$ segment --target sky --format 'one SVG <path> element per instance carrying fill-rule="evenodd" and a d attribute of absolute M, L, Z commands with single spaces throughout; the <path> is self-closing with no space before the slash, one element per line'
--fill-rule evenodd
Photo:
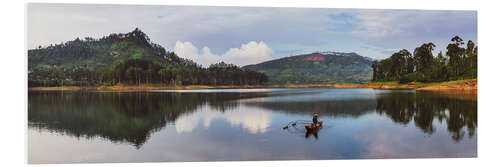
<path fill-rule="evenodd" d="M 242 66 L 294 55 L 325 51 L 352 52 L 375 59 L 383 59 L 402 49 L 406 49 L 413 53 L 414 48 L 428 42 L 433 42 L 436 46 L 435 54 L 440 51 L 446 52 L 446 46 L 454 35 L 459 35 L 464 41 L 471 40 L 477 44 L 477 11 L 439 10 L 415 10 L 307 8 L 245 7 L 178 6 L 152 5 L 114 5 L 92 4 L 64 4 L 30 3 L 27 7 L 27 47 L 31 49 L 52 44 L 57 44 L 78 38 L 88 37 L 99 38 L 114 33 L 128 33 L 137 27 L 147 34 L 153 42 L 161 45 L 168 50 L 173 51 L 179 56 L 190 59 L 204 66 L 222 61 Z"/>

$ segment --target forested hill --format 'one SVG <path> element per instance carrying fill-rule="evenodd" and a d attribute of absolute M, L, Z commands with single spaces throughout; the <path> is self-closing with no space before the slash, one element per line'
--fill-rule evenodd
<path fill-rule="evenodd" d="M 149 37 L 137 28 L 131 32 L 123 34 L 113 34 L 97 39 L 87 37 L 83 39 L 77 38 L 74 40 L 63 43 L 36 49 L 30 49 L 28 52 L 28 68 L 31 69 L 39 67 L 51 67 L 72 68 L 83 67 L 95 69 L 109 68 L 114 65 L 117 65 L 131 59 L 140 59 L 153 61 L 161 65 L 172 64 L 193 64 L 192 61 L 180 58 L 172 52 L 168 52 L 164 48 L 157 44 L 150 42 Z"/>
<path fill-rule="evenodd" d="M 151 84 L 174 85 L 261 85 L 267 83 L 267 78 L 264 74 L 249 70 L 244 70 L 235 65 L 222 62 L 210 65 L 207 69 L 191 60 L 178 57 L 174 52 L 167 51 L 161 46 L 150 41 L 148 36 L 137 28 L 131 32 L 123 34 L 113 34 L 97 39 L 87 37 L 83 39 L 78 38 L 72 41 L 55 45 L 28 50 L 28 86 L 33 87 L 72 86 L 104 86 L 122 84 L 134 85 Z"/>
<path fill-rule="evenodd" d="M 269 82 L 273 84 L 296 84 L 319 83 L 364 83 L 370 81 L 372 77 L 372 72 L 371 65 L 372 59 L 361 56 L 355 53 L 329 52 L 323 52 L 321 53 L 313 53 L 294 56 L 273 60 L 253 65 L 244 66 L 243 69 L 249 69 L 264 73 L 269 77 Z"/>

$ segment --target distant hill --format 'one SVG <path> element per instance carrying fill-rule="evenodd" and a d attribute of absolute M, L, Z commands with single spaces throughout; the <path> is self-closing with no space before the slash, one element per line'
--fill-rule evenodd
<path fill-rule="evenodd" d="M 372 77 L 371 58 L 361 56 L 355 53 L 329 52 L 323 52 L 319 53 L 315 53 L 293 56 L 269 61 L 253 65 L 248 65 L 241 68 L 265 73 L 269 78 L 269 83 L 274 84 L 295 84 L 318 83 L 364 83 L 370 81 Z"/>
<path fill-rule="evenodd" d="M 83 67 L 93 69 L 104 69 L 124 62 L 130 59 L 135 59 L 148 60 L 156 63 L 160 65 L 193 64 L 194 62 L 176 56 L 173 52 L 169 52 L 159 45 L 150 42 L 149 37 L 138 28 L 128 33 L 113 34 L 97 39 L 87 37 L 83 39 L 77 38 L 74 40 L 59 44 L 28 50 L 28 67 L 30 70 L 36 68 L 74 68 Z"/>

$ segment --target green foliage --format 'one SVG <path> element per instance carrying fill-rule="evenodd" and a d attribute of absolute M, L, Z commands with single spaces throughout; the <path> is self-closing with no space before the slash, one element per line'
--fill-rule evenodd
<path fill-rule="evenodd" d="M 372 68 L 374 72 L 372 82 L 385 81 L 398 81 L 401 83 L 405 83 L 417 81 L 420 82 L 440 82 L 454 80 L 477 78 L 477 47 L 470 39 L 467 44 L 467 48 L 462 48 L 463 41 L 459 36 L 454 36 L 447 48 L 446 56 L 441 52 L 435 57 L 431 54 L 435 46 L 433 43 L 425 43 L 415 49 L 413 56 L 405 50 L 402 50 L 394 54 L 389 58 L 378 61 L 374 61 L 372 64 Z M 414 68 L 417 72 L 412 72 Z"/>
<path fill-rule="evenodd" d="M 78 38 L 72 41 L 55 45 L 28 50 L 28 69 L 40 68 L 47 65 L 68 68 L 88 68 L 99 71 L 124 62 L 129 59 L 144 59 L 154 61 L 160 65 L 175 64 L 173 65 L 191 64 L 190 60 L 186 60 L 178 57 L 172 52 L 167 52 L 164 48 L 157 44 L 150 42 L 148 36 L 138 29 L 125 34 L 113 34 L 97 39 L 90 38 L 88 37 L 83 40 Z"/>
<path fill-rule="evenodd" d="M 375 61 L 372 63 L 372 67 L 374 72 L 372 81 L 380 81 L 393 80 L 397 80 L 402 76 L 406 74 L 411 73 L 414 71 L 415 60 L 411 55 L 408 50 L 404 49 L 398 52 L 393 54 L 390 58 L 383 60 L 379 61 Z"/>
<path fill-rule="evenodd" d="M 416 71 L 419 72 L 425 76 L 425 75 L 429 75 L 430 71 L 431 71 L 434 59 L 432 52 L 434 50 L 435 46 L 432 42 L 423 44 L 419 47 L 415 48 L 414 53 L 413 55 L 416 63 Z"/>
<path fill-rule="evenodd" d="M 400 83 L 408 83 L 417 81 L 421 81 L 423 80 L 423 76 L 419 73 L 418 72 L 414 72 L 412 73 L 406 74 L 402 76 L 399 80 Z"/>

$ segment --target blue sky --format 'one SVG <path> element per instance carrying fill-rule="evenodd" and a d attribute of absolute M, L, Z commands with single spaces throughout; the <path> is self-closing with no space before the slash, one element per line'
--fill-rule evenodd
<path fill-rule="evenodd" d="M 113 33 L 120 33 L 129 32 L 138 27 L 150 36 L 152 41 L 159 44 L 183 57 L 191 59 L 205 66 L 220 61 L 230 62 L 241 66 L 292 55 L 321 51 L 355 52 L 363 56 L 379 59 L 389 57 L 392 53 L 402 49 L 408 49 L 411 53 L 414 48 L 425 42 L 434 42 L 437 46 L 436 53 L 441 50 L 445 52 L 446 46 L 454 35 L 458 35 L 465 40 L 477 41 L 477 11 L 399 10 L 343 9 L 327 8 L 279 8 L 176 6 L 139 5 L 100 5 L 66 4 L 29 4 L 27 21 L 28 41 L 29 48 L 63 42 L 80 37 L 91 37 L 98 38 Z"/>

